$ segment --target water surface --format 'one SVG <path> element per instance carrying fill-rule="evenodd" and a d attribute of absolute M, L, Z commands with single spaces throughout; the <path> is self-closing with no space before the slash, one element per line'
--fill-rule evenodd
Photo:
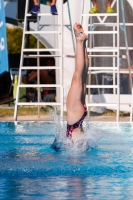
<path fill-rule="evenodd" d="M 86 137 L 88 148 L 72 148 L 71 145 L 65 146 L 70 143 L 64 143 L 64 146 L 58 152 L 51 148 L 51 144 L 54 142 L 55 136 L 55 131 L 59 138 L 61 132 L 57 133 L 58 128 L 56 126 L 56 132 L 54 123 L 36 122 L 18 122 L 17 124 L 9 122 L 1 122 L 0 125 L 0 199 L 51 199 L 72 199 L 93 199 L 91 200 L 100 199 L 133 199 L 133 128 L 132 124 L 128 123 L 118 125 L 114 123 L 91 123 L 85 124 Z M 59 142 L 61 142 L 65 140 L 62 138 Z M 65 129 L 61 129 L 62 132 Z"/>

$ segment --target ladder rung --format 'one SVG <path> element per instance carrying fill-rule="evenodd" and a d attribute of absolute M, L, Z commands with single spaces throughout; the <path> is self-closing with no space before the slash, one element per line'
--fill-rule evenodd
<path fill-rule="evenodd" d="M 100 16 L 98 17 L 103 16 L 104 17 L 105 16 L 109 17 L 108 16 L 114 17 L 115 15 L 117 18 L 118 14 L 116 13 L 110 13 L 112 14 L 106 13 L 96 13 L 94 14 L 82 14 L 82 16 L 87 17 L 91 16 L 94 17 Z"/>
<path fill-rule="evenodd" d="M 29 17 L 32 16 L 36 17 L 35 16 L 37 17 L 38 16 L 54 16 L 50 13 L 38 13 L 37 15 L 33 15 L 28 13 L 28 14 L 25 15 Z"/>
<path fill-rule="evenodd" d="M 110 27 L 115 26 L 117 26 L 117 23 L 110 23 L 107 22 L 103 23 L 97 23 L 89 24 L 87 25 L 91 27 L 96 26 L 108 26 L 106 27 L 112 26 Z M 133 23 L 124 23 L 126 24 L 122 23 L 119 23 L 119 25 L 124 26 L 122 25 L 129 26 L 133 26 Z"/>
<path fill-rule="evenodd" d="M 120 47 L 120 50 L 126 50 L 126 48 L 127 47 Z M 133 47 L 128 47 L 127 49 L 129 50 L 133 50 Z"/>
<path fill-rule="evenodd" d="M 104 47 L 95 47 L 93 48 L 87 48 L 87 52 L 117 52 L 118 50 L 118 48 L 106 47 L 108 48 Z"/>
<path fill-rule="evenodd" d="M 112 57 L 110 58 L 114 57 L 117 57 L 117 55 L 88 55 L 88 57 Z"/>
<path fill-rule="evenodd" d="M 25 34 L 61 34 L 61 32 L 59 31 L 25 31 Z"/>
<path fill-rule="evenodd" d="M 108 73 L 113 74 L 115 72 L 114 71 L 102 70 L 101 71 L 99 70 L 97 71 L 91 71 L 91 73 L 89 73 L 89 72 L 88 70 L 88 74 L 97 74 L 104 73 Z M 124 70 L 121 71 L 120 69 L 119 73 L 124 74 L 129 74 L 129 72 L 129 70 L 126 71 Z M 132 75 L 133 73 L 133 71 L 130 72 Z M 116 71 L 115 71 L 116 74 L 118 72 Z"/>
<path fill-rule="evenodd" d="M 90 107 L 93 106 L 102 106 L 100 107 L 105 106 L 118 106 L 118 104 L 110 103 L 86 103 L 86 106 Z"/>
<path fill-rule="evenodd" d="M 24 58 L 32 58 L 45 57 L 62 57 L 59 55 L 48 55 L 44 54 L 46 55 L 24 55 Z"/>
<path fill-rule="evenodd" d="M 38 70 L 47 69 L 61 69 L 61 67 L 49 66 L 38 66 L 40 67 L 36 66 L 35 67 L 29 66 L 25 66 L 20 68 L 23 70 L 25 69 L 26 71 L 26 69 L 29 70 L 27 69 L 31 70 L 35 69 L 33 70 L 37 70 L 40 69 Z"/>
<path fill-rule="evenodd" d="M 30 88 L 31 87 L 32 88 L 36 88 L 49 87 L 63 87 L 61 85 L 51 84 L 20 84 L 19 87 L 22 88 L 27 88 L 25 87 Z"/>
<path fill-rule="evenodd" d="M 88 55 L 88 57 L 112 57 L 110 58 L 114 57 L 117 57 L 117 55 Z M 63 57 L 75 58 L 75 55 L 66 55 Z"/>
<path fill-rule="evenodd" d="M 28 105 L 36 106 L 40 106 L 49 105 L 54 106 L 61 105 L 61 103 L 53 102 L 54 103 L 50 102 L 31 102 L 33 103 L 29 102 L 18 102 L 17 105 L 21 105 L 26 106 L 24 105 L 30 106 Z"/>
<path fill-rule="evenodd" d="M 127 68 L 121 68 L 120 71 L 129 71 L 129 69 Z M 133 69 L 130 68 L 130 71 L 133 71 Z"/>
<path fill-rule="evenodd" d="M 115 85 L 87 85 L 86 88 L 117 88 L 119 86 Z"/>
<path fill-rule="evenodd" d="M 59 49 L 48 49 L 44 48 L 46 49 L 42 48 L 44 49 L 23 49 L 23 52 L 39 52 L 52 51 L 62 51 Z"/>
<path fill-rule="evenodd" d="M 97 70 L 99 71 L 91 71 L 91 74 L 96 74 L 105 73 L 114 74 L 112 73 L 117 73 L 117 71 L 114 71 L 110 70 L 112 71 L 104 70 L 99 70 L 101 71 Z M 88 73 L 89 75 L 89 72 Z"/>
<path fill-rule="evenodd" d="M 85 31 L 86 34 L 118 34 L 118 31 Z"/>
<path fill-rule="evenodd" d="M 90 70 L 91 72 L 91 74 L 96 73 L 107 73 L 105 72 L 110 73 L 114 73 L 114 69 L 116 74 L 118 69 L 117 67 L 89 67 L 88 70 L 88 74 Z M 124 74 L 128 73 L 127 74 L 129 73 L 129 69 L 119 69 L 120 74 L 121 73 L 126 73 Z M 133 69 L 130 69 L 131 74 L 133 74 Z M 96 70 L 98 71 L 95 71 Z M 110 71 L 111 70 L 113 71 Z"/>
<path fill-rule="evenodd" d="M 131 106 L 131 103 L 120 103 L 120 105 L 127 105 Z"/>
<path fill-rule="evenodd" d="M 117 70 L 117 67 L 89 67 L 88 70 Z"/>
<path fill-rule="evenodd" d="M 120 70 L 120 73 L 123 74 L 129 74 L 129 70 Z M 130 69 L 130 73 L 133 74 L 133 71 L 131 70 Z"/>
<path fill-rule="evenodd" d="M 61 26 L 61 24 L 39 24 L 39 26 L 44 26 L 42 27 L 51 26 Z M 64 26 L 68 27 L 69 26 L 71 25 L 69 24 L 64 24 Z"/>
<path fill-rule="evenodd" d="M 110 27 L 115 26 L 117 26 L 117 23 L 110 23 L 106 22 L 108 23 L 97 23 L 89 24 L 87 25 L 92 27 L 96 25 L 99 26 L 112 26 Z M 62 26 L 59 24 L 39 24 L 39 26 L 45 26 L 43 27 L 50 26 Z M 126 26 L 133 26 L 133 23 L 125 23 L 125 27 Z M 119 25 L 122 25 L 120 26 L 124 25 L 124 23 L 119 23 Z M 69 24 L 64 24 L 64 26 L 69 26 Z"/>
<path fill-rule="evenodd" d="M 117 55 L 103 55 L 99 54 L 101 55 L 88 55 L 88 57 L 117 57 Z M 64 55 L 64 57 L 73 58 L 75 58 L 75 55 Z"/>

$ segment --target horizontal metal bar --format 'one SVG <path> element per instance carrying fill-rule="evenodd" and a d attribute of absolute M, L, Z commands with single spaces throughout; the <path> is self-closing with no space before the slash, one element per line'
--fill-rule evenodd
<path fill-rule="evenodd" d="M 121 68 L 120 71 L 129 71 L 129 68 Z M 133 69 L 130 68 L 131 73 L 133 70 Z"/>
<path fill-rule="evenodd" d="M 117 67 L 89 67 L 88 70 L 117 70 Z"/>
<path fill-rule="evenodd" d="M 61 32 L 59 31 L 25 31 L 25 34 L 61 34 Z"/>
<path fill-rule="evenodd" d="M 113 74 L 114 72 L 117 73 L 117 71 L 113 71 L 103 70 L 100 70 L 96 71 L 91 71 L 90 75 L 91 74 L 95 74 L 106 73 Z M 89 72 L 88 73 L 89 75 Z"/>
<path fill-rule="evenodd" d="M 104 47 L 95 47 L 93 48 L 87 48 L 87 52 L 113 52 L 111 53 L 115 52 L 118 52 L 118 48 L 106 47 L 108 48 Z"/>
<path fill-rule="evenodd" d="M 24 58 L 32 58 L 45 57 L 62 57 L 59 55 L 24 55 Z"/>
<path fill-rule="evenodd" d="M 118 86 L 116 85 L 86 85 L 86 88 L 118 88 Z"/>
<path fill-rule="evenodd" d="M 117 57 L 117 55 L 88 55 L 88 57 L 109 57 L 114 58 L 112 57 Z"/>
<path fill-rule="evenodd" d="M 115 67 L 90 67 L 87 69 L 92 70 L 105 70 L 103 69 L 107 70 L 111 70 L 109 69 L 113 70 L 117 70 L 119 68 Z M 121 68 L 118 70 L 123 71 L 129 71 L 130 70 L 128 68 Z M 133 69 L 130 69 L 131 72 L 132 71 L 133 73 Z"/>
<path fill-rule="evenodd" d="M 91 71 L 90 74 L 96 74 L 105 73 L 110 74 L 117 73 L 117 71 L 110 71 L 106 70 L 100 71 L 101 70 L 97 71 Z M 129 74 L 129 73 L 129 71 L 119 71 L 120 74 Z M 130 72 L 132 75 L 133 73 L 133 72 Z M 88 73 L 89 75 L 89 72 Z"/>
<path fill-rule="evenodd" d="M 54 106 L 61 105 L 61 103 L 53 102 L 55 103 L 49 102 L 31 102 L 33 103 L 29 102 L 18 102 L 17 105 L 30 106 L 28 105 L 35 106 L 40 106 L 49 105 Z"/>
<path fill-rule="evenodd" d="M 110 104 L 112 103 L 86 103 L 86 106 L 90 107 L 95 106 L 99 106 L 97 107 L 102 106 L 100 107 L 105 106 L 117 106 L 117 104 L 112 104 L 114 103 Z"/>
<path fill-rule="evenodd" d="M 23 49 L 23 52 L 43 52 L 47 51 L 45 52 L 50 51 L 61 51 L 61 49 L 45 49 L 47 48 L 43 49 L 45 48 L 41 49 L 32 49 L 28 48 L 30 49 Z"/>
<path fill-rule="evenodd" d="M 114 58 L 112 57 L 117 57 L 117 55 L 88 55 L 88 57 L 109 57 Z M 75 55 L 66 55 L 63 57 L 74 58 L 75 58 Z"/>
<path fill-rule="evenodd" d="M 26 71 L 26 69 L 29 70 L 27 69 L 31 70 L 35 69 L 33 70 L 37 70 L 40 69 L 38 70 L 47 69 L 61 69 L 61 67 L 49 66 L 38 66 L 40 67 L 36 66 L 37 67 L 33 66 L 35 67 L 31 66 L 25 66 L 20 68 L 23 70 L 25 69 Z"/>
<path fill-rule="evenodd" d="M 59 87 L 59 88 L 63 86 L 59 85 L 53 84 L 20 84 L 19 87 L 22 88 L 27 88 L 25 87 L 30 88 L 28 87 L 36 88 L 49 87 L 56 87 L 54 88 Z"/>
<path fill-rule="evenodd" d="M 90 72 L 90 74 L 95 74 L 106 73 L 113 74 L 114 72 L 117 73 L 117 71 L 109 71 L 103 70 L 105 71 L 94 71 Z M 129 71 L 119 71 L 120 74 L 129 74 L 129 73 Z M 133 72 L 130 72 L 132 75 L 133 73 Z M 89 74 L 89 72 L 87 73 Z"/>
<path fill-rule="evenodd" d="M 104 47 L 96 47 L 92 48 L 86 48 L 89 49 L 99 49 L 97 50 L 101 49 L 101 52 L 103 48 L 104 49 L 108 51 L 106 52 L 112 52 L 112 50 L 114 50 L 113 53 L 116 49 L 117 51 L 117 46 L 116 48 L 112 47 L 106 47 L 108 48 Z M 120 50 L 126 50 L 126 47 L 120 47 Z M 133 47 L 128 47 L 128 50 L 133 50 Z M 111 49 L 110 50 L 110 51 L 107 50 Z"/>
<path fill-rule="evenodd" d="M 120 73 L 123 74 L 129 74 L 129 70 L 126 71 L 124 70 L 121 71 L 120 69 Z M 130 70 L 130 73 L 133 74 L 133 71 Z"/>
<path fill-rule="evenodd" d="M 37 16 L 35 17 L 40 16 L 54 16 L 50 13 L 38 13 L 37 15 L 35 14 L 28 14 L 30 13 L 26 14 L 26 16 L 30 17 L 31 16 L 35 16 L 33 17 Z"/>
<path fill-rule="evenodd" d="M 100 16 L 98 17 L 103 16 L 108 16 L 106 17 L 110 16 L 108 17 L 112 16 L 110 17 L 118 16 L 118 14 L 116 13 L 99 13 L 91 14 L 87 13 L 89 14 L 82 14 L 83 17 L 89 17 L 90 16 L 95 17 Z"/>
<path fill-rule="evenodd" d="M 61 26 L 61 24 L 39 24 L 39 26 L 45 26 L 43 27 L 48 26 Z M 70 24 L 64 24 L 64 26 L 70 26 Z"/>
<path fill-rule="evenodd" d="M 115 26 L 117 26 L 117 23 L 110 23 L 106 22 L 108 23 L 97 23 L 89 24 L 87 25 L 91 27 L 96 26 L 112 26 L 110 27 Z M 122 23 L 119 23 L 119 25 L 124 26 L 122 25 L 129 26 L 133 26 L 133 23 L 124 23 L 126 24 Z"/>
<path fill-rule="evenodd" d="M 30 54 L 28 55 L 24 55 L 24 58 L 28 58 L 32 57 L 30 58 L 44 57 L 62 57 L 59 55 L 47 55 L 49 54 L 41 55 L 34 55 Z M 112 57 L 117 57 L 117 55 L 103 55 L 99 54 L 101 55 L 88 55 L 88 57 L 109 57 L 114 58 Z M 75 58 L 75 55 L 63 55 L 63 57 L 74 58 Z"/>
<path fill-rule="evenodd" d="M 85 31 L 86 34 L 118 34 L 118 31 Z"/>
<path fill-rule="evenodd" d="M 120 50 L 126 50 L 126 48 L 127 47 L 120 47 Z M 128 47 L 127 49 L 129 50 L 133 50 L 133 47 Z"/>
<path fill-rule="evenodd" d="M 103 25 L 107 26 L 105 25 L 110 26 L 117 26 L 117 23 L 95 23 L 91 24 L 88 24 L 88 26 L 95 26 L 96 25 L 101 26 L 99 25 L 103 26 Z M 126 24 L 122 23 L 119 23 L 120 26 L 125 26 L 123 25 L 128 26 L 133 26 L 133 23 L 124 23 Z"/>

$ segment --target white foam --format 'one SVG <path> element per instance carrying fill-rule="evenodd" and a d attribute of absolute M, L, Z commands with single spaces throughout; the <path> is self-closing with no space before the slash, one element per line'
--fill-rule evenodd
<path fill-rule="evenodd" d="M 58 115 L 52 110 L 51 109 L 50 114 L 54 122 L 55 128 L 55 140 L 53 144 L 52 143 L 52 148 L 53 148 L 57 151 L 65 151 L 63 150 L 70 152 L 81 152 L 88 151 L 93 148 L 96 147 L 100 139 L 103 138 L 106 133 L 105 131 L 96 127 L 94 128 L 93 126 L 92 129 L 89 125 L 89 121 L 87 121 L 83 122 L 83 126 L 84 134 L 81 135 L 81 136 L 74 140 L 71 139 L 66 137 L 67 126 L 67 122 L 66 121 L 62 122 L 60 122 Z"/>

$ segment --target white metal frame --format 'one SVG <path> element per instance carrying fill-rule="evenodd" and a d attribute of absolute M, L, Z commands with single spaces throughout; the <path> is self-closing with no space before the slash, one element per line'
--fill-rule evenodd
<path fill-rule="evenodd" d="M 88 53 L 89 61 L 89 66 L 90 66 L 88 70 L 89 78 L 89 85 L 87 85 L 87 88 L 89 88 L 88 97 L 88 101 L 87 106 L 90 111 L 90 107 L 97 106 L 108 106 L 106 105 L 113 106 L 117 106 L 117 114 L 116 119 L 117 123 L 119 121 L 120 101 L 120 73 L 129 73 L 130 79 L 130 85 L 132 89 L 131 76 L 130 64 L 129 53 L 129 49 L 133 49 L 128 47 L 127 34 L 126 30 L 126 26 L 132 26 L 133 24 L 130 23 L 126 24 L 125 21 L 125 17 L 123 0 L 114 0 L 112 4 L 112 8 L 116 2 L 117 12 L 118 13 L 109 14 L 105 13 L 91 14 L 83 14 L 84 8 L 84 2 L 83 0 L 82 7 L 81 24 L 83 21 L 83 17 L 89 17 L 90 19 L 90 24 L 87 25 L 90 27 L 90 31 L 85 31 L 85 33 L 90 34 L 89 48 L 87 50 L 89 54 Z M 101 88 L 113 88 L 113 92 L 115 96 L 116 94 L 116 88 L 117 90 L 117 100 L 116 104 L 100 103 L 90 103 L 90 88 Z M 108 48 L 102 47 L 97 48 L 92 46 L 93 40 L 93 35 L 96 34 L 113 34 L 113 46 Z M 95 74 L 97 76 L 98 73 L 109 73 L 113 74 L 113 85 L 90 85 L 91 80 L 91 74 Z M 113 67 L 91 67 L 91 62 L 92 64 L 91 58 L 93 58 L 94 57 L 112 57 L 113 59 Z M 128 72 L 125 68 L 125 70 L 120 70 L 119 62 L 120 56 L 120 50 L 122 50 L 123 49 L 127 50 L 126 51 L 126 56 L 124 55 L 123 57 L 127 58 L 128 64 Z M 120 33 L 119 29 L 121 28 L 123 30 L 124 34 L 125 43 L 125 47 L 120 47 L 120 39 L 119 35 Z M 109 26 L 113 28 L 113 31 L 95 31 L 95 27 L 97 27 L 98 26 L 105 26 L 109 27 Z M 106 18 L 108 17 L 112 17 L 113 16 L 117 17 L 117 23 L 105 23 Z M 112 55 L 92 55 L 94 54 L 91 54 L 96 52 L 112 52 Z M 92 20 L 93 16 L 97 17 L 99 21 L 99 23 L 92 24 Z M 123 23 L 120 23 L 119 16 L 120 11 L 122 15 L 122 19 Z M 133 109 L 131 109 L 130 116 L 130 121 L 132 121 L 132 111 Z M 115 66 L 115 57 L 117 60 L 117 66 Z M 117 46 L 115 46 L 116 42 L 115 36 L 116 37 L 117 35 Z M 117 85 L 116 82 L 115 75 L 117 74 Z M 90 7 L 92 6 L 92 2 L 90 0 Z M 99 99 L 100 98 L 100 94 L 98 91 L 99 95 Z M 121 11 L 118 9 L 121 8 Z M 100 18 L 103 17 L 102 19 Z"/>
<path fill-rule="evenodd" d="M 28 14 L 29 0 L 27 0 L 26 3 L 25 13 L 24 26 L 22 42 L 21 56 L 20 63 L 19 77 L 17 91 L 15 108 L 14 115 L 14 120 L 17 121 L 17 114 L 18 106 L 21 105 L 29 105 L 38 106 L 38 116 L 40 116 L 40 106 L 44 105 L 59 106 L 60 106 L 61 110 L 60 116 L 63 117 L 63 80 L 62 76 L 63 70 L 62 72 L 63 66 L 63 4 L 62 0 L 59 0 L 62 5 L 61 7 L 60 14 L 61 22 L 59 26 L 60 26 L 61 30 L 59 31 L 40 31 L 39 26 L 39 17 L 42 16 L 52 16 L 51 14 L 47 13 L 39 13 L 37 16 L 37 31 L 26 31 L 27 27 L 27 17 L 32 15 L 30 14 Z M 47 67 L 47 69 L 56 69 L 60 70 L 60 84 L 47 84 L 43 85 L 42 83 L 40 86 L 39 71 L 41 69 L 46 69 L 46 67 L 39 67 L 39 63 L 40 57 L 56 57 L 61 59 L 61 66 L 55 67 Z M 61 47 L 58 49 L 50 48 L 52 49 L 39 49 L 39 34 L 42 34 L 40 33 L 47 34 L 60 34 L 61 36 Z M 56 102 L 52 103 L 48 102 L 40 102 L 40 88 L 43 87 L 51 87 L 60 88 L 60 102 Z M 21 87 L 26 87 L 26 88 L 30 87 L 34 88 L 32 87 L 38 88 L 38 102 L 31 102 L 33 103 L 27 102 L 19 102 L 19 91 Z M 21 80 L 22 70 L 24 70 L 25 69 L 37 69 L 37 84 L 32 85 L 30 84 L 21 84 Z M 25 34 L 38 34 L 37 39 L 37 49 L 26 49 L 25 46 Z M 23 66 L 23 61 L 25 57 L 34 57 L 37 58 L 37 66 L 35 67 Z M 43 52 L 41 51 L 60 52 L 59 54 L 55 55 L 39 55 L 39 52 Z M 25 56 L 24 53 L 25 52 L 37 52 L 37 55 L 31 55 Z"/>

